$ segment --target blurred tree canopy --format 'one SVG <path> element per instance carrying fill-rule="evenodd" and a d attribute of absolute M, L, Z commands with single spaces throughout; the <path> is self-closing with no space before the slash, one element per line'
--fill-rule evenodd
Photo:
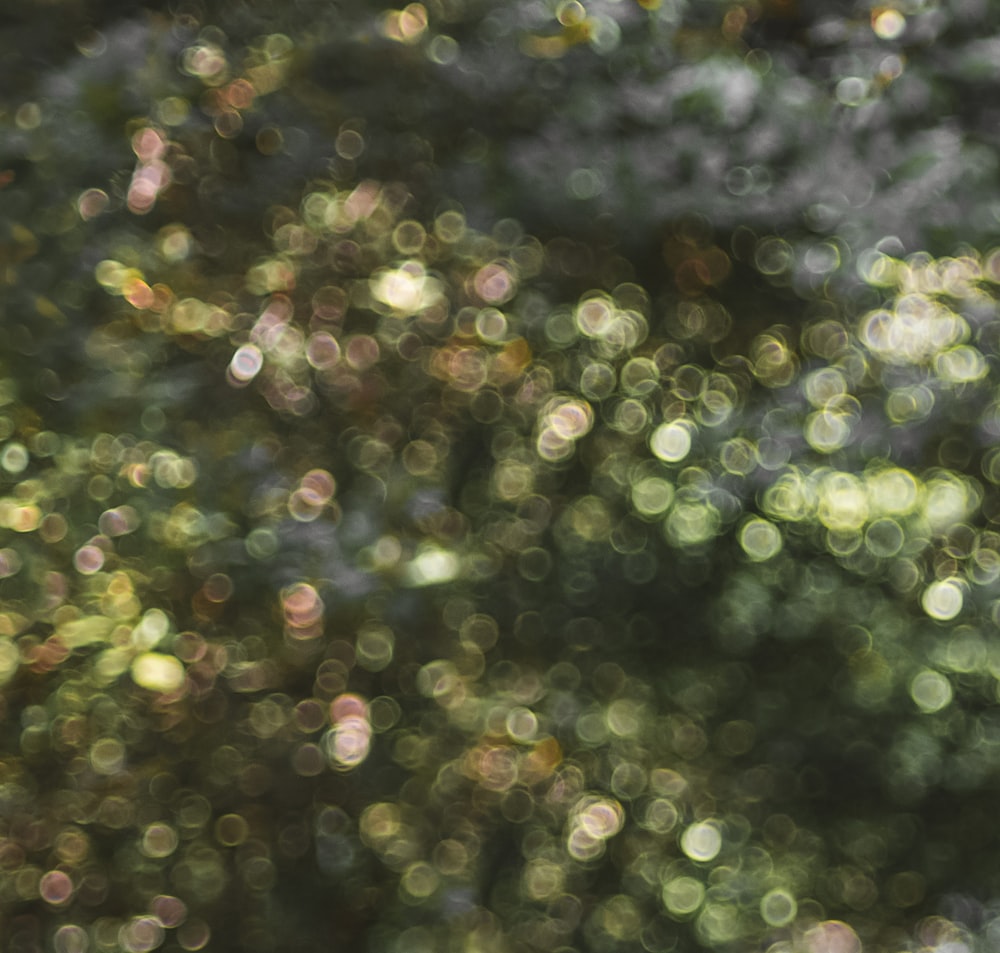
<path fill-rule="evenodd" d="M 365 3 L 35 1 L 0 12 L 0 940 L 11 953 L 304 950 L 817 953 L 993 950 L 1000 936 L 995 793 L 1000 765 L 1000 543 L 996 160 L 999 9 L 983 0 L 862 3 L 755 0 Z"/>

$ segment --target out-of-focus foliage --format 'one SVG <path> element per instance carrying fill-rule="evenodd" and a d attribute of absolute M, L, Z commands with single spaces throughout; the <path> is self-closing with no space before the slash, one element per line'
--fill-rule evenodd
<path fill-rule="evenodd" d="M 988 111 L 973 94 L 994 82 L 991 7 L 621 3 L 602 4 L 220 5 L 154 8 L 51 3 L 20 10 L 2 129 L 0 375 L 0 940 L 10 952 L 300 949 L 837 953 L 993 949 L 1000 931 L 996 869 L 1000 568 L 996 286 Z"/>
<path fill-rule="evenodd" d="M 210 197 L 248 211 L 248 184 L 259 202 L 280 200 L 288 177 L 323 171 L 405 181 L 428 215 L 442 195 L 459 196 L 480 228 L 513 214 L 533 233 L 585 236 L 648 263 L 673 220 L 692 213 L 727 231 L 742 226 L 792 237 L 803 255 L 814 245 L 833 238 L 846 271 L 862 249 L 894 235 L 899 251 L 950 253 L 959 241 L 981 242 L 996 232 L 998 205 L 990 196 L 996 167 L 996 8 L 982 0 L 875 5 L 801 0 L 732 3 L 611 0 L 492 3 L 452 0 L 394 10 L 373 3 L 209 4 L 140 13 L 129 4 L 53 2 L 21 6 L 11 17 L 5 86 L 18 92 L 11 107 L 37 102 L 39 124 L 59 138 L 72 135 L 85 160 L 59 178 L 68 185 L 121 151 L 121 121 L 140 115 L 187 133 L 214 120 L 226 147 L 242 157 L 237 171 L 217 157 L 216 172 L 229 187 L 205 185 Z M 257 51 L 268 62 L 281 62 L 282 82 L 257 62 L 251 100 L 216 95 L 245 72 L 245 51 L 266 36 L 282 37 L 288 48 Z M 11 134 L 3 151 L 38 168 L 38 139 Z M 263 146 L 268 161 L 254 161 L 253 137 L 272 126 L 282 135 Z M 796 288 L 822 284 L 838 267 L 799 275 Z M 53 14 L 67 17 L 65 30 L 50 27 Z M 30 109 L 18 125 L 34 123 Z"/>

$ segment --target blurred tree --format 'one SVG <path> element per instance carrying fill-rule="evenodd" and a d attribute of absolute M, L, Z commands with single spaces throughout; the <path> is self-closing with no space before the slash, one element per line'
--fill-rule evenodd
<path fill-rule="evenodd" d="M 996 13 L 990 5 L 568 2 L 556 4 L 191 4 L 37 3 L 6 12 L 0 220 L 0 684 L 0 930 L 9 951 L 367 949 L 746 951 L 970 950 L 997 937 L 995 867 L 997 531 L 996 281 L 992 90 Z"/>

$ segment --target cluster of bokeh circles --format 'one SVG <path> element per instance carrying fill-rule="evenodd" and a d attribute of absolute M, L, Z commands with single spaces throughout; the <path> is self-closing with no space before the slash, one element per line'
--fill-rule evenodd
<path fill-rule="evenodd" d="M 53 950 L 277 949 L 282 935 L 362 937 L 370 949 L 438 949 L 468 937 L 482 949 L 809 950 L 972 949 L 963 927 L 943 918 L 910 920 L 940 880 L 921 841 L 921 809 L 938 788 L 975 797 L 993 777 L 999 659 L 988 635 L 1000 606 L 1000 534 L 993 531 L 996 397 L 990 374 L 997 256 L 866 258 L 865 278 L 885 293 L 877 311 L 761 331 L 740 355 L 698 310 L 719 312 L 714 300 L 683 300 L 668 314 L 631 281 L 585 291 L 575 302 L 552 300 L 559 257 L 508 221 L 481 235 L 452 207 L 425 225 L 407 217 L 405 191 L 366 180 L 348 189 L 309 190 L 247 273 L 243 292 L 204 300 L 156 281 L 156 260 L 100 262 L 96 279 L 123 303 L 108 321 L 137 328 L 137 337 L 98 328 L 119 365 L 149 337 L 200 356 L 272 429 L 250 432 L 239 410 L 201 425 L 234 452 L 265 458 L 251 492 L 226 495 L 211 484 L 225 457 L 122 434 L 83 439 L 11 426 L 4 448 L 5 578 L 19 587 L 3 615 L 7 726 L 21 725 L 6 762 L 3 893 L 20 950 L 29 934 Z M 825 816 L 819 808 L 853 743 L 862 797 Z M 827 763 L 802 754 L 805 740 L 834 745 Z M 341 923 L 321 924 L 327 894 Z"/>
<path fill-rule="evenodd" d="M 220 192 L 240 141 L 262 161 L 283 151 L 298 130 L 255 122 L 254 106 L 287 81 L 295 45 L 280 33 L 259 39 L 240 60 L 210 28 L 179 51 L 179 72 L 200 86 L 200 98 L 168 95 L 126 129 L 132 171 L 76 195 L 73 226 L 102 250 L 90 280 L 104 292 L 86 322 L 77 374 L 97 394 L 72 433 L 46 422 L 47 406 L 1 387 L 0 424 L 0 934 L 10 953 L 321 949 L 694 953 L 968 953 L 1000 942 L 993 789 L 1000 764 L 1000 529 L 1000 413 L 996 361 L 1000 251 L 902 255 L 887 241 L 850 263 L 866 294 L 843 301 L 817 284 L 808 302 L 775 293 L 776 306 L 803 310 L 779 322 L 742 314 L 718 292 L 737 267 L 779 287 L 800 270 L 824 276 L 850 252 L 833 241 L 801 251 L 781 237 L 746 234 L 727 244 L 697 217 L 680 220 L 663 249 L 678 288 L 646 289 L 615 250 L 529 235 L 512 217 L 475 229 L 459 202 L 444 200 L 425 215 L 407 185 L 350 174 L 366 143 L 363 122 L 335 130 L 336 168 L 223 241 L 195 221 L 194 204 Z M 384 38 L 410 48 L 427 32 L 427 8 L 413 3 L 378 20 Z M 603 20 L 584 36 L 576 3 L 560 4 L 558 44 L 612 42 Z M 903 14 L 881 10 L 872 22 L 891 39 Z M 454 50 L 439 42 L 427 53 L 446 63 Z"/>

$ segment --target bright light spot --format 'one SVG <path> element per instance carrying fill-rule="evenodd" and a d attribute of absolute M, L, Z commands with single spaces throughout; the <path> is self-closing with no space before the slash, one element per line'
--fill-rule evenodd
<path fill-rule="evenodd" d="M 234 354 L 229 366 L 230 373 L 235 380 L 241 383 L 248 383 L 259 373 L 263 364 L 263 354 L 257 346 L 252 344 L 247 344 L 239 348 Z"/>
<path fill-rule="evenodd" d="M 650 438 L 650 446 L 653 453 L 660 459 L 666 462 L 675 463 L 684 459 L 690 451 L 692 443 L 691 424 L 682 420 L 662 424 L 655 429 Z"/>
<path fill-rule="evenodd" d="M 883 513 L 898 515 L 909 513 L 917 504 L 919 495 L 917 482 L 913 475 L 902 469 L 893 468 L 879 471 L 866 478 L 870 498 L 873 508 Z"/>
<path fill-rule="evenodd" d="M 119 941 L 123 949 L 129 953 L 148 953 L 161 945 L 164 939 L 164 929 L 156 917 L 148 916 L 132 918 L 119 932 Z"/>
<path fill-rule="evenodd" d="M 392 656 L 396 646 L 396 637 L 392 634 L 392 630 L 374 623 L 363 628 L 358 634 L 354 649 L 358 665 L 370 672 L 381 672 L 392 660 Z"/>
<path fill-rule="evenodd" d="M 95 278 L 102 287 L 111 294 L 119 294 L 125 282 L 132 277 L 142 277 L 135 269 L 129 269 L 121 263 L 112 259 L 105 259 L 98 263 L 94 270 Z"/>
<path fill-rule="evenodd" d="M 169 168 L 163 161 L 156 159 L 146 164 L 140 163 L 133 174 L 127 197 L 127 205 L 130 211 L 136 214 L 145 214 L 151 210 L 159 193 L 170 183 L 171 175 Z"/>
<path fill-rule="evenodd" d="M 154 898 L 151 905 L 151 911 L 164 927 L 171 928 L 177 927 L 186 920 L 187 912 L 186 905 L 178 898 L 174 896 L 161 894 Z"/>
<path fill-rule="evenodd" d="M 910 695 L 921 710 L 926 713 L 932 713 L 942 710 L 951 702 L 953 695 L 951 684 L 945 676 L 932 670 L 924 670 L 914 677 L 910 685 Z"/>
<path fill-rule="evenodd" d="M 516 284 L 511 274 L 503 265 L 496 263 L 490 263 L 480 268 L 473 280 L 474 288 L 482 300 L 493 305 L 500 304 L 512 298 L 516 291 Z"/>
<path fill-rule="evenodd" d="M 177 833 L 168 823 L 156 822 L 147 826 L 140 841 L 140 850 L 146 857 L 158 859 L 170 856 L 176 849 L 180 840 Z"/>
<path fill-rule="evenodd" d="M 460 570 L 460 562 L 456 554 L 434 547 L 423 549 L 408 565 L 406 573 L 407 582 L 412 586 L 422 586 L 442 584 L 448 582 L 456 577 Z"/>
<path fill-rule="evenodd" d="M 418 689 L 425 697 L 441 699 L 447 697 L 456 687 L 459 683 L 459 677 L 454 665 L 448 661 L 439 659 L 428 663 L 421 668 L 417 676 L 416 684 Z"/>
<path fill-rule="evenodd" d="M 662 899 L 667 911 L 675 916 L 683 917 L 691 915 L 701 906 L 705 895 L 705 889 L 702 883 L 691 877 L 683 876 L 672 879 L 663 885 L 662 892 Z"/>
<path fill-rule="evenodd" d="M 925 295 L 913 293 L 898 298 L 892 311 L 880 310 L 869 313 L 862 321 L 859 330 L 860 338 L 876 357 L 893 364 L 920 364 L 928 361 L 941 352 L 962 342 L 970 334 L 966 320 Z"/>
<path fill-rule="evenodd" d="M 664 530 L 669 540 L 676 545 L 685 546 L 699 544 L 714 536 L 719 529 L 720 519 L 719 513 L 711 504 L 695 501 L 685 501 L 675 505 L 664 521 Z"/>
<path fill-rule="evenodd" d="M 343 715 L 337 719 L 333 727 L 326 734 L 324 740 L 328 757 L 331 762 L 344 768 L 352 768 L 364 761 L 370 751 L 372 729 L 365 710 L 364 714 L 355 713 Z"/>
<path fill-rule="evenodd" d="M 859 529 L 867 520 L 869 513 L 868 497 L 865 486 L 852 474 L 841 472 L 835 472 L 824 476 L 820 487 L 821 493 L 818 510 L 818 516 L 823 525 L 832 530 L 847 532 Z"/>
<path fill-rule="evenodd" d="M 964 600 L 962 588 L 958 581 L 954 579 L 936 580 L 930 584 L 921 597 L 921 603 L 924 610 L 929 616 L 940 621 L 947 621 L 956 617 L 962 609 Z"/>
<path fill-rule="evenodd" d="M 672 800 L 666 798 L 656 798 L 647 805 L 644 816 L 642 826 L 659 834 L 665 834 L 675 827 L 679 818 L 678 811 Z"/>
<path fill-rule="evenodd" d="M 988 371 L 985 359 L 979 350 L 967 345 L 961 345 L 943 352 L 936 357 L 934 363 L 935 371 L 940 378 L 951 383 L 959 384 L 975 381 L 985 377 Z"/>
<path fill-rule="evenodd" d="M 831 242 L 821 242 L 809 248 L 803 258 L 803 262 L 809 271 L 817 275 L 826 275 L 836 270 L 841 264 L 840 252 L 836 245 Z"/>
<path fill-rule="evenodd" d="M 621 830 L 624 819 L 623 811 L 620 804 L 616 801 L 603 798 L 597 798 L 588 802 L 576 815 L 575 822 L 592 836 L 597 838 L 606 839 L 612 837 Z"/>
<path fill-rule="evenodd" d="M 842 414 L 827 410 L 823 410 L 809 415 L 806 425 L 804 434 L 807 441 L 815 450 L 824 453 L 832 453 L 842 448 L 849 441 L 851 434 L 851 428 L 848 418 Z"/>
<path fill-rule="evenodd" d="M 131 635 L 131 642 L 138 650 L 149 650 L 158 644 L 168 633 L 170 629 L 170 621 L 164 612 L 159 609 L 151 609 L 146 612 L 141 620 L 134 628 Z"/>
<path fill-rule="evenodd" d="M 276 534 L 268 527 L 257 527 L 249 533 L 244 544 L 249 555 L 255 559 L 267 559 L 274 555 L 277 551 L 279 543 Z"/>
<path fill-rule="evenodd" d="M 135 278 L 126 283 L 122 289 L 124 298 L 135 308 L 141 310 L 150 308 L 155 303 L 155 295 L 153 291 L 145 281 Z"/>
<path fill-rule="evenodd" d="M 797 904 L 794 898 L 788 891 L 781 888 L 775 888 L 768 892 L 762 899 L 760 905 L 761 916 L 768 925 L 778 927 L 787 925 L 793 921 L 797 912 Z"/>
<path fill-rule="evenodd" d="M 285 623 L 285 632 L 290 638 L 301 641 L 314 639 L 322 635 L 325 605 L 315 588 L 307 583 L 297 583 L 282 590 L 281 597 Z"/>
<path fill-rule="evenodd" d="M 903 14 L 894 9 L 875 9 L 872 14 L 872 29 L 880 39 L 889 40 L 897 39 L 903 32 L 906 26 L 906 20 Z"/>
<path fill-rule="evenodd" d="M 336 482 L 334 477 L 327 471 L 323 469 L 314 469 L 307 472 L 300 481 L 300 489 L 309 495 L 310 500 L 316 504 L 326 504 L 332 497 L 336 489 Z"/>
<path fill-rule="evenodd" d="M 148 690 L 165 693 L 174 692 L 184 684 L 185 676 L 184 666 L 176 657 L 158 653 L 148 652 L 137 656 L 133 661 L 131 667 L 131 675 L 136 684 Z"/>
<path fill-rule="evenodd" d="M 409 45 L 417 43 L 426 31 L 428 24 L 428 15 L 425 7 L 419 3 L 411 3 L 402 10 L 389 10 L 383 16 L 381 24 L 381 31 L 385 37 L 391 40 Z"/>
<path fill-rule="evenodd" d="M 755 253 L 755 264 L 760 271 L 767 275 L 775 275 L 783 273 L 790 267 L 794 260 L 794 252 L 788 242 L 779 238 L 767 238 L 758 243 Z"/>
<path fill-rule="evenodd" d="M 459 44 L 451 37 L 443 34 L 438 34 L 431 39 L 427 46 L 427 55 L 430 60 L 438 65 L 446 66 L 452 64 L 459 58 L 460 52 Z"/>
<path fill-rule="evenodd" d="M 847 106 L 858 106 L 863 102 L 867 94 L 868 88 L 867 82 L 859 77 L 851 76 L 843 79 L 836 86 L 836 96 L 838 101 Z"/>
<path fill-rule="evenodd" d="M 815 370 L 807 375 L 803 383 L 803 388 L 810 403 L 819 410 L 832 400 L 841 396 L 847 392 L 847 384 L 841 371 L 836 368 L 826 367 Z"/>
<path fill-rule="evenodd" d="M 157 245 L 160 255 L 173 265 L 186 259 L 190 254 L 193 248 L 194 242 L 192 235 L 187 229 L 180 225 L 174 224 L 161 229 L 157 236 Z"/>
<path fill-rule="evenodd" d="M 369 282 L 372 295 L 401 315 L 414 314 L 429 306 L 440 298 L 440 283 L 435 279 L 428 277 L 421 262 L 408 261 L 398 269 L 380 270 Z"/>
<path fill-rule="evenodd" d="M 439 885 L 440 879 L 438 874 L 434 867 L 424 861 L 419 861 L 410 865 L 403 874 L 400 884 L 403 891 L 411 897 L 419 900 L 423 900 L 432 895 Z"/>
<path fill-rule="evenodd" d="M 536 442 L 536 449 L 542 458 L 553 462 L 567 458 L 574 452 L 575 441 L 586 435 L 593 426 L 593 410 L 587 401 L 558 399 L 548 404 Z"/>
<path fill-rule="evenodd" d="M 865 545 L 872 554 L 881 558 L 888 558 L 897 554 L 902 547 L 905 538 L 903 530 L 895 520 L 888 518 L 882 518 L 873 522 L 865 532 Z"/>
<path fill-rule="evenodd" d="M 624 813 L 618 801 L 601 797 L 587 796 L 582 798 L 573 815 L 567 833 L 567 851 L 574 859 L 583 862 L 597 858 L 603 854 L 605 841 L 618 833 L 622 828 L 624 821 Z"/>
<path fill-rule="evenodd" d="M 66 903 L 71 897 L 74 889 L 72 880 L 66 873 L 60 870 L 51 870 L 42 876 L 39 885 L 39 892 L 43 900 L 54 906 L 59 906 Z"/>
<path fill-rule="evenodd" d="M 668 509 L 674 497 L 674 488 L 668 481 L 655 477 L 648 477 L 637 482 L 632 488 L 632 502 L 638 512 L 645 516 L 653 517 L 661 514 Z"/>
<path fill-rule="evenodd" d="M 76 551 L 73 558 L 74 568 L 83 575 L 90 575 L 96 573 L 103 567 L 105 559 L 105 552 L 97 545 L 85 545 Z"/>
<path fill-rule="evenodd" d="M 316 495 L 307 489 L 299 487 L 290 495 L 287 505 L 290 515 L 299 522 L 311 522 L 317 519 L 322 513 L 326 503 L 318 501 Z"/>
<path fill-rule="evenodd" d="M 747 556 L 752 560 L 756 562 L 768 560 L 777 554 L 781 550 L 783 543 L 780 531 L 772 522 L 759 518 L 752 518 L 744 524 L 739 537 L 740 544 Z"/>
<path fill-rule="evenodd" d="M 161 157 L 166 150 L 166 143 L 159 133 L 154 128 L 146 127 L 136 132 L 133 136 L 131 142 L 134 153 L 142 162 L 150 162 Z"/>
<path fill-rule="evenodd" d="M 78 200 L 78 210 L 80 215 L 83 220 L 88 220 L 101 214 L 108 206 L 110 201 L 108 195 L 100 189 L 93 188 L 87 190 L 81 194 Z"/>
<path fill-rule="evenodd" d="M 764 492 L 762 503 L 765 510 L 771 515 L 781 520 L 798 521 L 807 518 L 815 507 L 814 492 L 799 473 L 793 470 L 780 476 L 776 482 Z"/>
<path fill-rule="evenodd" d="M 857 270 L 860 277 L 867 283 L 881 287 L 894 287 L 897 283 L 901 262 L 873 248 L 869 248 L 859 254 L 857 264 Z"/>
<path fill-rule="evenodd" d="M 0 455 L 0 466 L 9 473 L 15 475 L 24 471 L 28 465 L 30 459 L 29 454 L 24 445 L 12 440 L 5 445 Z"/>
<path fill-rule="evenodd" d="M 722 846 L 722 836 L 716 824 L 712 822 L 706 821 L 690 825 L 684 832 L 681 838 L 681 847 L 684 853 L 692 860 L 703 862 L 712 861 L 719 853 Z"/>
<path fill-rule="evenodd" d="M 318 370 L 325 370 L 337 364 L 341 356 L 341 351 L 339 343 L 333 335 L 325 331 L 319 331 L 309 336 L 306 352 L 307 360 L 312 367 Z"/>
<path fill-rule="evenodd" d="M 224 51 L 213 43 L 199 43 L 184 50 L 181 59 L 182 68 L 188 75 L 200 77 L 206 84 L 215 86 L 220 85 L 224 81 L 227 70 L 227 64 Z"/>
<path fill-rule="evenodd" d="M 546 426 L 552 429 L 560 437 L 574 440 L 579 439 L 591 430 L 593 419 L 593 413 L 588 402 L 575 400 L 561 403 L 549 412 L 546 418 Z"/>
<path fill-rule="evenodd" d="M 506 316 L 496 308 L 484 308 L 478 314 L 475 321 L 476 333 L 485 341 L 492 343 L 501 343 L 507 335 L 508 329 L 508 322 Z"/>
<path fill-rule="evenodd" d="M 543 859 L 532 859 L 526 864 L 522 879 L 526 893 L 534 900 L 550 900 L 562 893 L 564 882 L 564 874 L 559 865 Z"/>
<path fill-rule="evenodd" d="M 923 502 L 923 515 L 935 532 L 945 531 L 969 517 L 974 509 L 980 504 L 981 488 L 976 484 L 951 475 L 945 475 L 940 478 L 929 481 L 926 487 L 926 492 Z"/>
<path fill-rule="evenodd" d="M 195 480 L 197 476 L 197 470 L 193 460 L 180 457 L 171 451 L 164 450 L 155 452 L 149 461 L 156 482 L 160 487 L 183 488 L 190 486 Z"/>
<path fill-rule="evenodd" d="M 614 315 L 611 302 L 602 297 L 588 298 L 578 306 L 575 316 L 577 326 L 583 334 L 589 337 L 600 337 L 607 333 L 614 322 Z"/>
<path fill-rule="evenodd" d="M 125 748 L 121 741 L 115 738 L 106 737 L 99 739 L 91 746 L 89 754 L 91 766 L 96 773 L 108 776 L 119 773 L 123 768 L 125 761 Z"/>
<path fill-rule="evenodd" d="M 856 932 L 846 923 L 831 920 L 822 922 L 808 931 L 804 937 L 805 944 L 802 948 L 803 953 L 861 953 L 862 947 L 861 942 Z"/>
<path fill-rule="evenodd" d="M 538 728 L 538 720 L 534 713 L 529 709 L 522 707 L 516 707 L 508 713 L 505 724 L 507 732 L 516 742 L 527 743 L 534 739 Z"/>
<path fill-rule="evenodd" d="M 364 698 L 354 693 L 341 693 L 330 703 L 329 712 L 330 721 L 335 724 L 350 718 L 361 718 L 367 720 L 368 714 L 368 706 Z"/>
<path fill-rule="evenodd" d="M 726 441 L 720 449 L 719 455 L 723 468 L 729 473 L 742 476 L 750 474 L 756 467 L 758 463 L 757 448 L 749 441 L 743 438 L 738 437 Z"/>
<path fill-rule="evenodd" d="M 98 520 L 98 527 L 103 536 L 116 537 L 128 534 L 136 529 L 140 522 L 140 516 L 133 507 L 126 505 L 106 510 Z"/>

